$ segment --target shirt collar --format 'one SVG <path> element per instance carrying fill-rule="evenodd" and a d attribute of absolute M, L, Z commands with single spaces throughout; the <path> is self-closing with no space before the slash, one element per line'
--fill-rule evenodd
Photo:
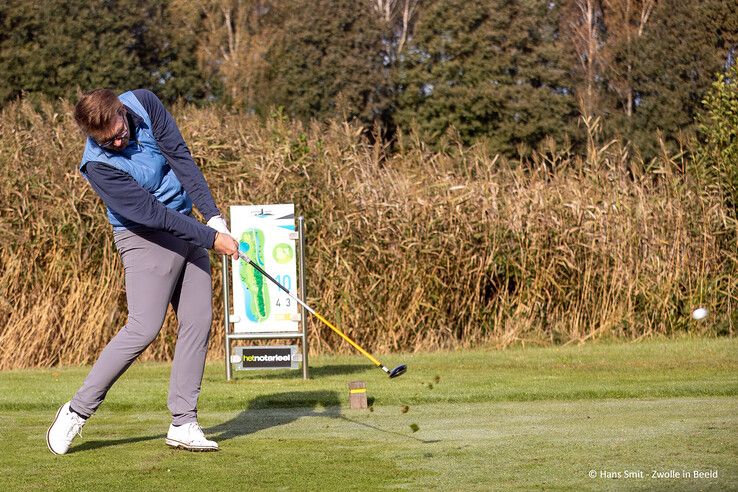
<path fill-rule="evenodd" d="M 143 123 L 143 118 L 138 115 L 129 107 L 125 105 L 124 106 L 126 109 L 129 116 L 129 124 L 133 122 L 133 127 L 132 125 L 131 129 L 135 129 Z M 134 132 L 133 131 L 135 137 L 135 130 Z"/>

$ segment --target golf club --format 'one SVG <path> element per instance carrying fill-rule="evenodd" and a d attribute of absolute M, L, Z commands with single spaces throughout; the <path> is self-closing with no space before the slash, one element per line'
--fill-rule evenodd
<path fill-rule="evenodd" d="M 391 370 L 389 369 L 340 330 L 328 321 L 322 316 L 301 300 L 291 293 L 274 278 L 270 275 L 257 264 L 241 251 L 239 251 L 239 257 L 271 281 L 283 291 L 317 318 L 323 323 L 349 343 L 378 367 L 382 369 L 390 378 L 394 378 L 404 374 L 407 370 L 407 366 L 404 364 L 398 366 Z"/>

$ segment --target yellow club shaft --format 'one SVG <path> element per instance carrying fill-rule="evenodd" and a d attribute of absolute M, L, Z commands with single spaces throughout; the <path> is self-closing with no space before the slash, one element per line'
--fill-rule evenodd
<path fill-rule="evenodd" d="M 390 372 L 382 363 L 365 350 L 346 335 L 339 329 L 314 310 L 304 302 L 291 293 L 288 289 L 283 286 L 279 282 L 245 254 L 239 251 L 239 257 L 245 261 L 275 284 L 279 288 L 315 316 L 322 322 L 349 343 L 377 366 L 381 368 L 388 373 Z"/>
<path fill-rule="evenodd" d="M 314 315 L 327 326 L 349 343 L 364 355 L 376 365 L 381 367 L 383 365 L 378 360 L 351 339 L 340 330 L 318 313 L 311 309 L 311 311 Z"/>

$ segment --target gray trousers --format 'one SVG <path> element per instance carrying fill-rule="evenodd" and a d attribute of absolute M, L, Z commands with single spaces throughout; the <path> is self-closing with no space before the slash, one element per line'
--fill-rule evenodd
<path fill-rule="evenodd" d="M 135 360 L 156 338 L 162 326 L 168 305 L 172 305 L 179 323 L 175 353 L 170 376 L 168 403 L 174 425 L 180 425 L 197 420 L 197 403 L 200 391 L 212 318 L 212 290 L 209 258 L 206 250 L 163 231 L 129 232 L 115 232 L 114 238 L 124 266 L 128 313 L 127 323 L 106 346 L 81 387 L 71 400 L 71 407 L 82 415 L 92 415 L 102 402 L 110 388 Z"/>

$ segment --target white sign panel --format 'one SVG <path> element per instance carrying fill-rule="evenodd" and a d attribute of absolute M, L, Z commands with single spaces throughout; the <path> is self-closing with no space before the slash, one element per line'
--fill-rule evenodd
<path fill-rule="evenodd" d="M 292 293 L 296 292 L 297 286 L 294 209 L 294 204 L 278 204 L 274 205 L 234 206 L 230 207 L 231 232 L 240 242 L 240 250 Z M 233 308 L 238 320 L 234 325 L 234 332 L 239 333 L 262 332 L 298 332 L 298 304 L 253 267 L 242 260 L 232 260 Z"/>

